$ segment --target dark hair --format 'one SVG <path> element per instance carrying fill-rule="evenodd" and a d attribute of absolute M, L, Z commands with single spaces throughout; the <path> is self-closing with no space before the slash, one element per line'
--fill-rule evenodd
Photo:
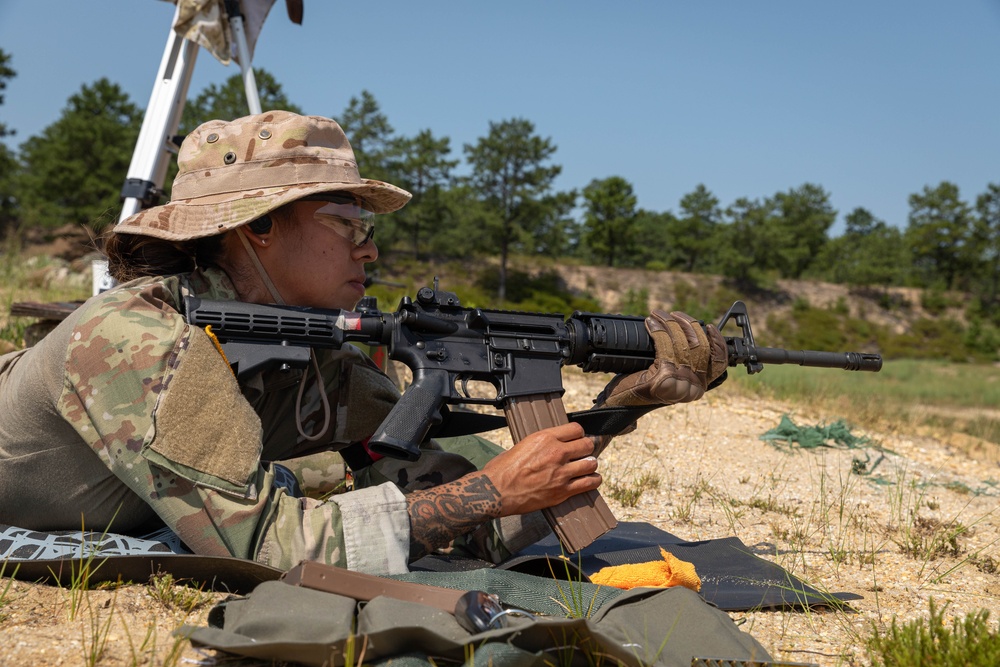
<path fill-rule="evenodd" d="M 120 283 L 147 276 L 171 275 L 190 272 L 196 268 L 216 265 L 222 252 L 222 234 L 188 241 L 169 241 L 149 236 L 114 232 L 113 228 L 104 233 L 101 240 L 103 250 L 107 257 L 109 274 Z"/>

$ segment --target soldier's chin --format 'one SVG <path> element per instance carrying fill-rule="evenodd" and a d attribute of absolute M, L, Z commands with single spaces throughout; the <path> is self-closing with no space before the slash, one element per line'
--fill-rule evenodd
<path fill-rule="evenodd" d="M 350 309 L 355 308 L 358 302 L 365 296 L 366 290 L 364 282 L 354 281 L 349 281 L 346 286 L 348 291 L 353 299 L 350 306 Z"/>

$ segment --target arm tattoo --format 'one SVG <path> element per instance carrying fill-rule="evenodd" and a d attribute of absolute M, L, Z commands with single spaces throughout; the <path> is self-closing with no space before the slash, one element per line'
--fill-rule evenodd
<path fill-rule="evenodd" d="M 411 530 L 410 547 L 410 558 L 414 559 L 445 546 L 455 538 L 471 531 L 484 522 L 500 516 L 501 506 L 500 494 L 487 475 L 480 472 L 467 475 L 453 482 L 408 494 L 407 499 Z"/>

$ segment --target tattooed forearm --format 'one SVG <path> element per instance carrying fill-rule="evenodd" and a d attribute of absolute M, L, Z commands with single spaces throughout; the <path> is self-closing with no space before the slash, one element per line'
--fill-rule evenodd
<path fill-rule="evenodd" d="M 447 545 L 455 538 L 471 531 L 484 522 L 500 516 L 501 506 L 500 494 L 487 475 L 480 472 L 467 475 L 456 481 L 429 489 L 410 493 L 407 497 L 411 531 L 410 548 L 410 558 L 417 558 Z"/>

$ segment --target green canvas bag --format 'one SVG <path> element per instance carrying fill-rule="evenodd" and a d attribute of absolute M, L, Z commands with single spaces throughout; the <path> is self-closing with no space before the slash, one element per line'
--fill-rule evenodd
<path fill-rule="evenodd" d="M 195 645 L 253 658 L 319 666 L 398 665 L 403 667 L 454 664 L 505 666 L 560 665 L 691 666 L 693 658 L 711 658 L 748 663 L 770 661 L 768 653 L 753 637 L 739 630 L 728 615 L 703 601 L 696 593 L 685 588 L 617 590 L 580 581 L 563 581 L 496 569 L 461 572 L 417 572 L 391 578 L 449 589 L 483 591 L 497 596 L 507 606 L 531 613 L 504 613 L 504 626 L 470 634 L 451 613 L 432 606 L 380 595 L 362 604 L 354 598 L 273 581 L 260 584 L 247 597 L 230 599 L 216 606 L 209 615 L 209 627 L 182 626 L 178 631 Z"/>

